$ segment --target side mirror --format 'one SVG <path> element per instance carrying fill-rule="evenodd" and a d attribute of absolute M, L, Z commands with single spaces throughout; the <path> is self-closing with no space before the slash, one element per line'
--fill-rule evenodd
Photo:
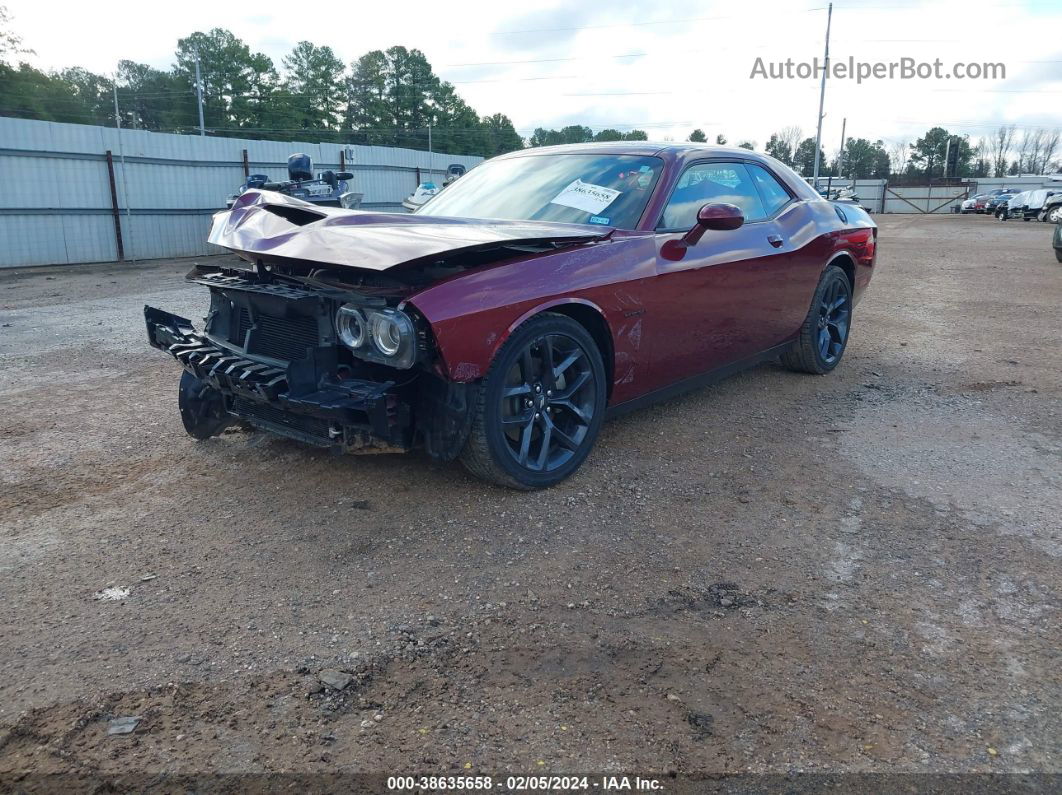
<path fill-rule="evenodd" d="M 727 203 L 708 203 L 701 207 L 697 215 L 697 223 L 681 239 L 668 241 L 662 248 L 661 253 L 664 258 L 673 261 L 678 261 L 684 258 L 686 250 L 690 247 L 697 244 L 705 232 L 709 230 L 720 231 L 735 230 L 744 224 L 743 211 L 735 205 Z"/>
<path fill-rule="evenodd" d="M 683 236 L 682 240 L 689 246 L 694 245 L 698 242 L 707 230 L 722 231 L 735 230 L 744 224 L 744 216 L 742 210 L 735 205 L 726 203 L 708 203 L 701 207 L 697 214 L 697 221 L 693 228 Z"/>
<path fill-rule="evenodd" d="M 354 176 L 352 172 L 343 171 L 343 172 L 336 172 L 336 178 L 340 180 L 351 180 Z"/>

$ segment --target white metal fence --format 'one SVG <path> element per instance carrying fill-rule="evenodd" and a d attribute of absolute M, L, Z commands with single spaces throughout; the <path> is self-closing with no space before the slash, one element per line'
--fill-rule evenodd
<path fill-rule="evenodd" d="M 483 158 L 385 147 L 265 141 L 156 133 L 111 128 L 0 117 L 0 267 L 118 260 L 119 232 L 126 259 L 193 256 L 219 252 L 205 242 L 211 214 L 224 207 L 225 198 L 245 180 L 245 172 L 266 174 L 275 180 L 287 179 L 286 158 L 295 151 L 310 154 L 317 169 L 347 170 L 354 173 L 352 190 L 364 194 L 362 208 L 401 212 L 401 201 L 415 190 L 417 182 L 442 175 L 449 164 L 458 163 L 470 168 Z"/>

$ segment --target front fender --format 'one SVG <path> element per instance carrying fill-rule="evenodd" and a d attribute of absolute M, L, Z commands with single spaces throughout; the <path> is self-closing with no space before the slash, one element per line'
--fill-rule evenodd
<path fill-rule="evenodd" d="M 562 307 L 578 307 L 578 312 L 594 313 L 610 336 L 610 351 L 602 351 L 615 380 L 633 381 L 634 373 L 647 373 L 649 364 L 648 346 L 642 346 L 642 326 L 645 302 L 642 294 L 655 275 L 655 250 L 649 237 L 589 246 L 472 271 L 424 289 L 406 300 L 430 323 L 438 351 L 440 375 L 459 383 L 482 379 L 501 346 L 522 323 L 538 313 Z"/>

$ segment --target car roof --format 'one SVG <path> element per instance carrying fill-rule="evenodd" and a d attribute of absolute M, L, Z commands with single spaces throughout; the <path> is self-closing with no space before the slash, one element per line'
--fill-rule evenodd
<path fill-rule="evenodd" d="M 749 157 L 760 160 L 767 159 L 766 155 L 742 148 L 691 142 L 617 141 L 559 145 L 527 148 L 501 155 L 496 159 L 506 159 L 514 157 L 559 154 L 597 153 L 606 154 L 638 156 L 649 156 L 670 155 L 674 157 L 685 157 L 691 155 L 699 157 L 710 156 L 732 156 Z"/>

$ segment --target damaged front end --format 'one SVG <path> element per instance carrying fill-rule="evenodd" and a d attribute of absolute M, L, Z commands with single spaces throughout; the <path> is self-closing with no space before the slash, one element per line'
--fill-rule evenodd
<path fill-rule="evenodd" d="M 198 332 L 188 319 L 151 307 L 144 308 L 149 344 L 171 354 L 184 368 L 180 392 L 180 410 L 186 430 L 195 438 L 207 438 L 240 421 L 289 438 L 342 453 L 405 452 L 422 443 L 433 457 L 449 461 L 458 455 L 468 432 L 467 385 L 450 383 L 432 371 L 434 352 L 429 325 L 398 299 L 258 270 L 199 268 L 189 274 L 189 280 L 210 288 L 211 302 L 204 329 Z M 351 317 L 361 326 L 352 329 Z"/>
<path fill-rule="evenodd" d="M 338 452 L 403 452 L 422 444 L 435 459 L 452 460 L 459 454 L 470 431 L 470 405 L 478 383 L 456 383 L 446 376 L 429 322 L 405 299 L 421 288 L 469 270 L 520 257 L 530 258 L 566 247 L 596 243 L 608 237 L 612 230 L 542 222 L 498 221 L 370 213 L 315 206 L 276 192 L 247 190 L 226 211 L 215 214 L 208 241 L 232 251 L 248 264 L 246 268 L 196 267 L 187 280 L 210 289 L 211 303 L 204 330 L 198 332 L 187 319 L 152 307 L 144 307 L 149 344 L 173 355 L 185 369 L 179 397 L 182 419 L 190 435 L 204 439 L 241 420 L 269 431 Z"/>

